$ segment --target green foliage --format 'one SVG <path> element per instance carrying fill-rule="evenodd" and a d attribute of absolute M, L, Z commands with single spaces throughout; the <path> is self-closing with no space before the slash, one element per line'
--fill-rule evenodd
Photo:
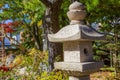
<path fill-rule="evenodd" d="M 28 19 L 32 20 L 32 18 L 36 19 L 32 21 L 36 21 L 40 20 L 45 9 L 45 6 L 38 0 L 28 0 L 30 1 L 26 0 L 11 0 L 13 1 L 9 0 L 4 0 L 6 1 L 2 1 L 1 4 L 8 4 L 9 8 L 3 9 L 2 15 L 3 13 L 2 17 L 3 16 L 9 15 L 5 18 L 10 19 L 23 18 L 24 15 L 29 15 L 30 18 Z"/>
<path fill-rule="evenodd" d="M 23 10 L 22 11 L 20 14 L 25 14 L 23 15 L 28 14 L 28 19 L 32 21 L 31 22 L 30 25 L 34 25 L 33 24 L 40 21 L 44 12 L 45 8 L 45 6 L 38 0 L 32 0 L 26 1 L 28 0 L 23 0 L 22 4 L 23 2 L 23 7 L 21 7 L 25 9 Z"/>
<path fill-rule="evenodd" d="M 103 20 L 103 22 L 106 21 L 102 18 L 107 17 L 106 19 L 108 23 L 108 20 L 111 20 L 115 17 L 120 17 L 119 13 L 120 13 L 119 9 L 120 1 L 120 0 L 79 0 L 86 5 L 86 8 L 88 12 L 87 19 L 86 20 L 90 23 L 100 20 Z"/>
<path fill-rule="evenodd" d="M 89 12 L 93 10 L 95 9 L 93 8 L 96 8 L 98 6 L 99 2 L 99 0 L 87 0 L 86 3 L 85 2 L 88 12 Z"/>
<path fill-rule="evenodd" d="M 19 60 L 20 58 L 22 63 L 18 65 L 10 71 L 6 72 L 2 71 L 0 71 L 0 79 L 14 80 L 18 79 L 16 80 L 68 80 L 68 77 L 66 73 L 58 70 L 54 70 L 51 72 L 47 72 L 49 71 L 48 69 L 44 69 L 44 68 L 48 68 L 48 61 L 47 63 L 48 59 L 48 53 L 46 52 L 42 52 L 34 48 L 32 49 L 31 49 L 29 53 L 25 53 L 29 55 L 21 55 L 19 56 L 18 54 Z M 21 75 L 19 71 L 20 71 L 21 68 L 26 68 L 25 73 Z M 44 65 L 45 65 L 47 66 L 42 66 Z M 16 61 L 18 61 L 17 59 Z M 42 65 L 41 64 L 42 62 Z"/>
<path fill-rule="evenodd" d="M 8 19 L 12 19 L 13 21 L 18 20 L 22 22 L 23 23 L 19 25 L 19 29 L 21 32 L 21 28 L 23 31 L 23 29 L 27 30 L 30 35 L 30 38 L 27 38 L 25 44 L 24 42 L 24 46 L 27 48 L 30 48 L 32 45 L 38 47 L 40 49 L 41 49 L 40 47 L 42 43 L 42 39 L 41 37 L 42 31 L 40 27 L 42 24 L 42 17 L 44 13 L 45 9 L 45 7 L 41 2 L 40 0 L 28 0 L 30 1 L 26 0 L 7 0 L 0 2 L 0 4 L 6 5 L 7 3 L 8 7 L 4 9 L 5 8 L 2 8 L 2 12 L 0 14 L 1 21 L 4 20 Z M 31 42 L 31 38 L 33 39 L 34 37 L 34 42 L 35 43 Z"/>
<path fill-rule="evenodd" d="M 39 78 L 36 80 L 53 80 L 51 79 L 56 80 L 68 80 L 68 78 L 66 74 L 60 71 L 52 71 L 54 72 L 50 72 L 49 75 L 47 72 L 43 72 L 41 75 L 41 79 L 40 77 L 36 77 Z"/>
<path fill-rule="evenodd" d="M 69 10 L 70 1 L 68 0 L 64 1 L 63 1 L 60 12 L 59 20 L 60 22 L 59 23 L 61 28 L 69 24 L 69 20 L 67 16 L 67 12 L 69 11 L 68 8 Z"/>
<path fill-rule="evenodd" d="M 103 71 L 107 71 L 114 72 L 115 68 L 105 67 L 106 68 L 102 68 L 99 70 Z"/>
<path fill-rule="evenodd" d="M 27 49 L 29 49 L 35 47 L 34 40 L 34 39 L 28 30 L 24 30 L 23 34 L 21 35 L 22 37 L 21 41 L 21 45 L 22 45 Z"/>
<path fill-rule="evenodd" d="M 92 57 L 96 60 L 102 60 L 103 61 L 107 59 L 109 60 L 109 54 L 108 56 L 109 52 L 109 48 L 108 50 L 105 45 L 108 43 L 105 41 L 95 41 L 93 45 L 94 57 Z"/>

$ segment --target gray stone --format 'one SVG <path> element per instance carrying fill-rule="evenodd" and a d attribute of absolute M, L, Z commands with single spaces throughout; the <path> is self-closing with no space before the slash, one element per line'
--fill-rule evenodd
<path fill-rule="evenodd" d="M 90 41 L 80 41 L 82 42 L 76 41 L 77 42 L 73 41 L 71 42 L 64 42 L 63 45 L 64 57 L 64 61 L 67 62 L 84 62 L 93 61 L 92 55 L 93 57 L 92 46 L 92 42 Z"/>
<path fill-rule="evenodd" d="M 84 10 L 85 8 L 85 6 L 81 3 L 76 1 L 69 6 L 69 10 Z"/>
<path fill-rule="evenodd" d="M 99 68 L 103 67 L 103 62 L 86 62 L 82 63 L 76 62 L 77 63 L 73 62 L 56 62 L 54 63 L 55 69 L 70 71 L 77 71 L 81 73 L 84 72 L 94 72 L 98 70 L 99 70 Z"/>
<path fill-rule="evenodd" d="M 13 63 L 14 60 L 16 56 L 13 54 L 11 54 L 8 56 L 7 57 L 5 65 L 8 66 L 12 63 Z"/>
<path fill-rule="evenodd" d="M 55 34 L 48 34 L 48 37 L 49 41 L 54 42 L 59 42 L 74 41 L 89 41 L 100 40 L 104 40 L 105 39 L 105 35 L 101 33 L 99 33 L 93 29 L 85 25 L 81 25 L 78 24 L 74 25 L 69 25 L 63 28 Z"/>

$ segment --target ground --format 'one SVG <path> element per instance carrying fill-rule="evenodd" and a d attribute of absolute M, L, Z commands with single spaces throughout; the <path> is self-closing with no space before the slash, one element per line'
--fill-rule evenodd
<path fill-rule="evenodd" d="M 90 75 L 91 80 L 115 80 L 114 77 L 114 73 L 112 72 L 104 71 L 106 72 L 101 71 L 103 72 L 100 71 L 95 73 L 94 73 Z"/>

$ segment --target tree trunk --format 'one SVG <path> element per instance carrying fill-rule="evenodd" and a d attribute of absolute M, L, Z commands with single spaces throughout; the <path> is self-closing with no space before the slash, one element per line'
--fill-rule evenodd
<path fill-rule="evenodd" d="M 110 63 L 111 69 L 113 66 L 113 56 L 111 48 L 110 50 Z"/>
<path fill-rule="evenodd" d="M 32 35 L 32 37 L 33 37 L 35 41 L 34 40 L 36 48 L 42 51 L 42 45 L 41 47 L 42 43 L 40 39 L 39 30 L 39 29 L 37 25 L 35 24 L 33 24 L 31 28 L 28 24 L 27 26 L 27 30 L 29 31 L 30 35 Z"/>
<path fill-rule="evenodd" d="M 40 45 L 43 43 L 39 41 L 41 41 L 39 37 L 39 30 L 37 25 L 34 25 L 33 29 L 32 29 L 33 31 L 32 35 L 33 35 L 35 42 L 35 46 L 36 44 L 37 49 L 42 50 L 42 46 Z"/>
<path fill-rule="evenodd" d="M 2 44 L 2 60 L 3 62 L 3 58 L 4 58 L 6 54 L 5 53 L 5 48 L 4 44 L 5 46 L 4 41 L 4 37 L 2 37 L 2 42 L 1 40 Z"/>
<path fill-rule="evenodd" d="M 46 30 L 44 30 L 48 33 L 46 34 L 52 34 L 58 32 L 59 28 L 60 30 L 59 23 L 59 13 L 62 2 L 62 0 L 54 0 L 51 2 L 48 0 L 41 0 L 46 6 L 45 18 L 45 22 L 44 27 L 46 27 Z M 53 43 L 48 41 L 48 45 L 49 59 L 49 68 L 51 72 L 54 68 L 54 64 L 55 56 L 59 54 L 60 55 L 62 56 L 62 45 L 57 43 Z"/>

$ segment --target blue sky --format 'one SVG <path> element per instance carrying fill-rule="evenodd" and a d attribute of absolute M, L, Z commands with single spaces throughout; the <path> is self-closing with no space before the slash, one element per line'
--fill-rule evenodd
<path fill-rule="evenodd" d="M 5 8 L 9 8 L 9 6 L 10 5 L 6 4 L 2 7 Z M 0 13 L 2 13 L 2 9 L 0 9 Z"/>

